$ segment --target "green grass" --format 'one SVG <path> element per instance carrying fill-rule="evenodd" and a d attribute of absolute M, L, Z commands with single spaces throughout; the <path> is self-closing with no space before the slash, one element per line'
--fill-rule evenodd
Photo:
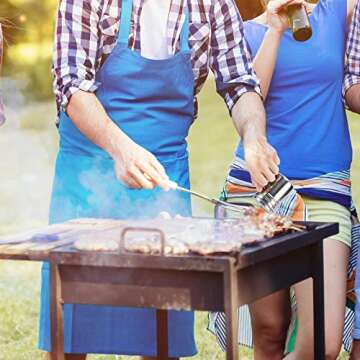
<path fill-rule="evenodd" d="M 42 353 L 36 349 L 39 301 L 39 279 L 40 269 L 39 264 L 2 261 L 0 267 L 0 360 L 42 360 Z M 215 93 L 213 85 L 208 83 L 200 98 L 200 115 L 192 130 L 190 137 L 191 167 L 193 188 L 215 196 L 219 194 L 222 185 L 237 142 L 237 136 L 222 100 Z M 45 148 L 52 152 L 56 139 L 54 127 L 50 125 L 54 117 L 53 104 L 46 105 L 42 104 L 35 108 L 19 121 L 21 130 L 16 129 L 11 131 L 22 131 L 31 139 L 35 136 L 40 136 Z M 196 335 L 199 354 L 193 359 L 219 360 L 224 359 L 224 355 L 216 344 L 213 336 L 206 331 L 207 322 L 206 313 L 197 313 L 196 320 Z M 350 120 L 353 135 L 355 160 L 353 169 L 354 187 L 355 200 L 360 204 L 360 163 L 359 148 L 360 120 L 352 115 Z M 16 196 L 18 184 L 14 180 L 11 192 L 4 198 L 0 198 L 0 222 L 2 212 L 7 210 L 9 201 Z M 195 214 L 210 214 L 210 208 L 198 201 L 195 205 Z M 113 360 L 121 358 L 114 356 L 90 356 L 91 360 Z M 15 220 L 8 226 L 13 229 L 24 226 L 23 222 Z M 252 359 L 252 353 L 248 350 L 242 350 L 242 359 Z M 48 191 L 51 183 L 45 184 L 44 191 Z M 46 206 L 46 204 L 35 203 L 30 206 Z M 1 223 L 0 232 L 6 228 L 6 224 Z M 2 176 L 12 177 L 7 168 L 7 174 Z M 137 358 L 120 357 L 124 359 L 133 360 Z M 345 359 L 347 355 L 343 354 L 339 359 Z M 2 170 L 0 161 L 0 173 L 5 174 Z M 30 151 L 28 161 L 32 160 Z M 52 143 L 48 143 L 47 139 L 51 139 Z M 46 171 L 52 171 L 50 166 Z M 2 152 L 8 150 L 0 148 Z"/>

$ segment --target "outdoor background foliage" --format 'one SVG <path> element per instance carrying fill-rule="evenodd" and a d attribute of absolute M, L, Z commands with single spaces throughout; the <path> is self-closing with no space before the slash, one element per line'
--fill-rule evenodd
<path fill-rule="evenodd" d="M 51 78 L 50 74 L 53 32 L 57 1 L 53 0 L 0 0 L 0 20 L 3 25 L 5 40 L 5 57 L 4 76 L 11 76 L 11 80 L 7 85 L 8 89 L 14 90 L 15 89 L 26 95 L 27 100 L 43 100 L 51 97 Z"/>

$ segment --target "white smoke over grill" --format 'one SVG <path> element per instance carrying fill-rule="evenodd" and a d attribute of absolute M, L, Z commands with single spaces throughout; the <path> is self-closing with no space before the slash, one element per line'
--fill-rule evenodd
<path fill-rule="evenodd" d="M 24 90 L 28 84 L 26 80 L 20 80 L 7 77 L 2 77 L 0 83 L 1 94 L 3 99 L 6 106 L 9 110 L 13 109 L 18 111 L 18 110 L 23 108 L 26 103 L 26 100 L 24 94 Z"/>
<path fill-rule="evenodd" d="M 81 173 L 78 180 L 88 193 L 86 199 L 90 206 L 99 209 L 100 217 L 141 218 L 155 218 L 162 212 L 167 212 L 172 216 L 180 215 L 187 216 L 190 214 L 185 199 L 194 200 L 187 195 L 177 191 L 171 190 L 167 192 L 157 189 L 154 191 L 149 190 L 145 191 L 145 198 L 141 197 L 137 197 L 139 190 L 135 190 L 129 193 L 129 191 L 119 184 L 115 176 L 112 168 L 104 172 L 101 165 L 97 164 L 95 159 L 93 167 Z M 203 203 L 199 206 L 196 202 L 192 201 L 192 207 L 196 216 L 204 216 L 209 215 L 202 208 Z"/>
<path fill-rule="evenodd" d="M 49 104 L 25 105 L 25 101 L 15 83 L 7 79 L 1 83 L 4 90 L 7 121 L 0 129 L 0 232 L 5 232 L 47 223 L 49 203 L 53 170 L 53 163 L 56 145 L 56 129 L 54 125 L 55 112 L 53 103 Z"/>
<path fill-rule="evenodd" d="M 27 85 L 25 81 L 21 82 L 12 78 L 1 78 L 0 85 L 5 104 L 7 121 L 0 129 L 0 233 L 42 225 L 48 222 L 49 207 L 53 176 L 55 158 L 58 147 L 58 136 L 55 124 L 56 111 L 54 101 L 43 103 L 37 103 L 27 104 L 23 94 Z M 155 201 L 146 204 L 135 202 L 124 195 L 120 201 L 131 207 L 140 207 L 145 217 L 172 208 L 176 208 L 179 200 L 176 191 L 163 194 Z M 112 202 L 111 195 L 102 189 L 101 184 L 97 184 L 92 181 L 92 171 L 97 171 L 95 168 L 81 175 L 81 181 L 90 191 L 90 196 L 94 201 L 100 198 L 104 215 L 111 215 L 111 209 L 108 205 Z M 199 216 L 212 216 L 212 207 L 203 202 L 192 199 L 193 214 Z"/>

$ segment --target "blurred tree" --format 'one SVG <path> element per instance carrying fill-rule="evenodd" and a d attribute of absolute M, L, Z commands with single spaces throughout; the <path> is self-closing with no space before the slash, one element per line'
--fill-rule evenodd
<path fill-rule="evenodd" d="M 10 76 L 20 84 L 19 87 L 23 89 L 26 97 L 31 98 L 42 99 L 51 96 L 51 75 L 50 71 L 51 61 L 51 51 L 57 0 L 0 0 L 0 19 L 4 28 L 5 41 L 7 45 L 5 52 L 4 71 L 6 75 Z"/>
<path fill-rule="evenodd" d="M 2 23 L 5 41 L 5 45 L 8 45 L 10 43 L 15 43 L 21 41 L 21 37 L 22 33 L 20 30 L 19 23 L 17 19 L 19 13 L 19 9 L 8 0 L 2 0 L 0 4 L 0 22 Z"/>
<path fill-rule="evenodd" d="M 11 44 L 21 42 L 34 42 L 48 40 L 52 38 L 53 30 L 53 26 L 55 18 L 55 12 L 57 1 L 53 0 L 40 1 L 36 0 L 1 0 L 0 7 L 0 17 L 7 26 L 7 31 L 9 42 L 11 41 Z"/>

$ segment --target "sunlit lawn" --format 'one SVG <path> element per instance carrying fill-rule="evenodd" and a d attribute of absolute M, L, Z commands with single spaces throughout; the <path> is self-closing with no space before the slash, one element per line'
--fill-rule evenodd
<path fill-rule="evenodd" d="M 36 348 L 39 293 L 39 264 L 0 262 L 0 360 L 38 360 L 42 358 L 41 353 Z M 200 109 L 200 117 L 194 126 L 190 137 L 192 180 L 193 187 L 211 195 L 216 196 L 220 191 L 228 165 L 231 160 L 237 138 L 222 100 L 215 95 L 213 87 L 208 85 L 201 96 Z M 199 355 L 193 359 L 219 360 L 224 358 L 213 338 L 206 330 L 207 323 L 206 314 L 197 314 L 196 333 Z M 39 111 L 35 107 L 32 118 L 32 112 L 28 113 L 21 127 L 23 130 L 15 129 L 11 130 L 25 132 L 29 137 L 40 136 L 51 139 L 56 139 L 53 133 L 53 128 L 47 126 L 43 119 L 39 119 L 39 113 L 47 117 L 50 123 L 53 118 L 53 108 L 49 105 L 49 111 Z M 354 178 L 354 191 L 357 199 L 360 200 L 360 185 L 356 183 L 360 176 L 360 159 L 359 146 L 360 122 L 352 121 L 351 124 L 354 136 L 355 161 L 353 174 Z M 0 214 L 5 214 L 12 198 L 16 198 L 18 190 L 16 181 L 13 181 L 14 186 L 6 196 L 0 196 Z M 115 360 L 121 357 L 107 356 L 91 356 L 90 360 Z M 203 213 L 210 210 L 199 203 L 195 203 L 195 213 Z M 4 172 L 0 160 L 0 175 L 8 179 L 11 175 L 8 170 Z M 243 359 L 252 359 L 251 351 L 242 351 Z M 28 161 L 32 162 L 32 153 L 29 147 Z M 44 192 L 48 193 L 49 184 L 44 188 Z M 0 149 L 0 153 L 4 154 L 8 149 Z M 52 151 L 54 145 L 45 145 Z M 1 223 L 3 229 L 10 224 Z M 27 205 L 36 208 L 37 203 Z M 15 228 L 15 220 L 10 227 Z M 36 128 L 36 132 L 28 129 Z M 43 125 L 38 127 L 38 121 Z M 18 225 L 23 227 L 23 222 Z M 0 140 L 2 135 L 0 129 Z"/>

